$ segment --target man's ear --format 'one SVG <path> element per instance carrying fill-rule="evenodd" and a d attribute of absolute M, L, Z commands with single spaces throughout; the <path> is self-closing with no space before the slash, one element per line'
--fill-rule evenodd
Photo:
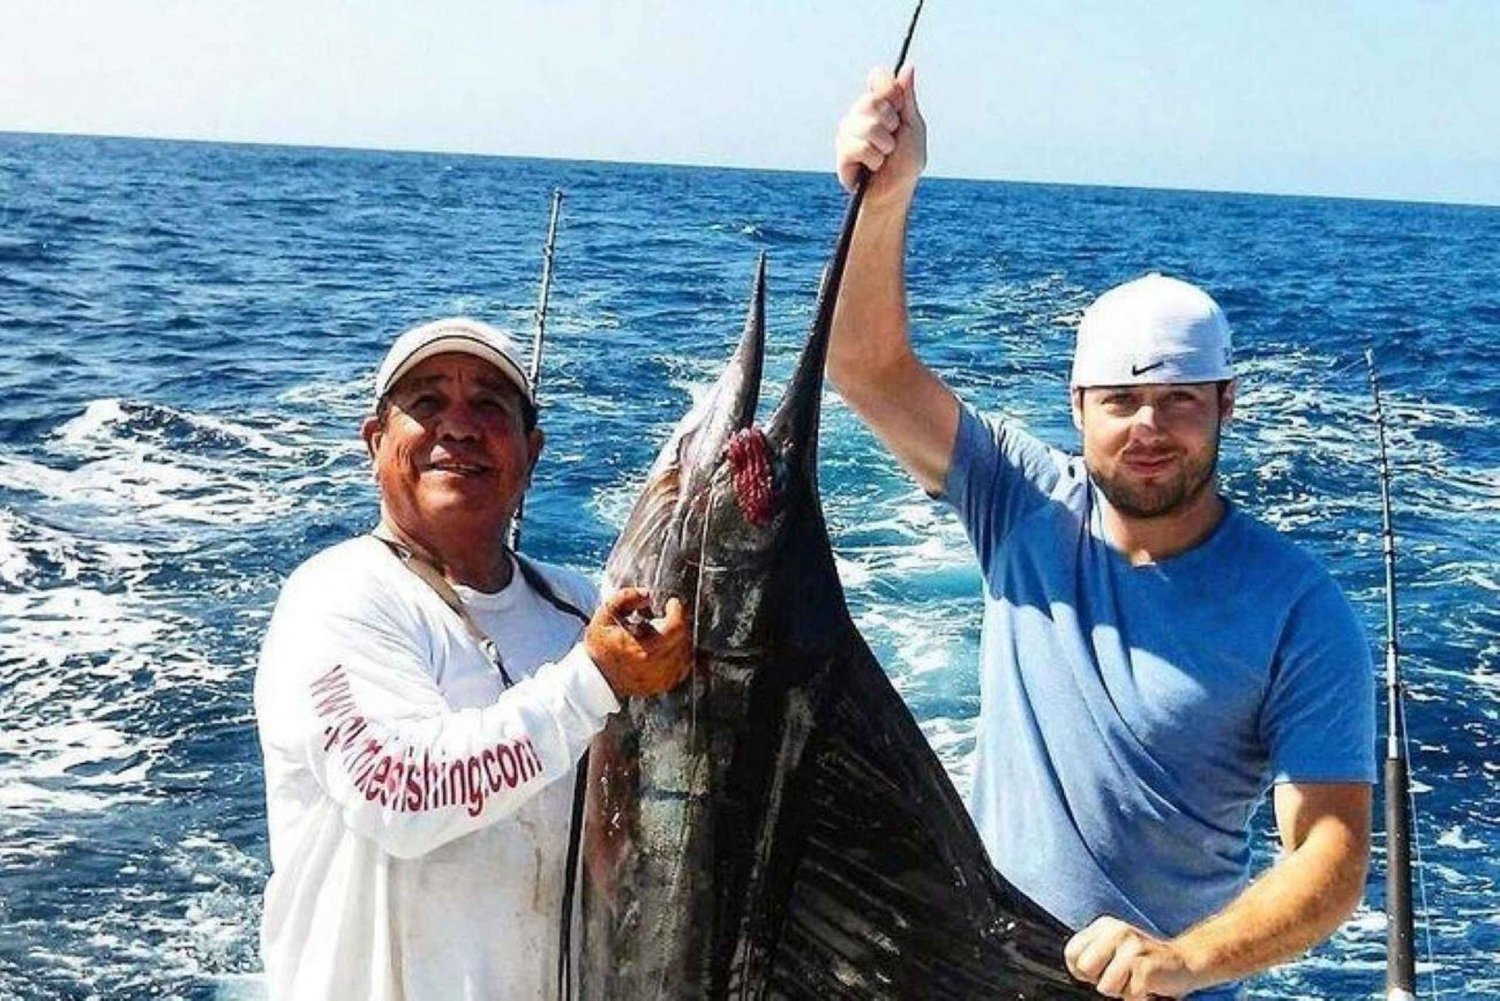
<path fill-rule="evenodd" d="M 380 420 L 374 415 L 368 415 L 361 424 L 360 435 L 366 446 L 368 456 L 373 464 L 375 460 L 383 432 Z"/>
<path fill-rule="evenodd" d="M 1227 386 L 1222 389 L 1220 396 L 1220 425 L 1226 423 L 1233 417 L 1234 405 L 1239 382 L 1237 377 L 1230 380 Z"/>
<path fill-rule="evenodd" d="M 529 487 L 530 477 L 545 445 L 545 433 L 539 428 L 533 428 L 528 437 L 528 447 L 529 459 L 527 473 L 527 481 Z"/>
<path fill-rule="evenodd" d="M 1083 429 L 1083 413 L 1082 408 L 1084 389 L 1080 388 L 1071 388 L 1070 392 L 1070 408 L 1074 427 L 1081 433 Z"/>

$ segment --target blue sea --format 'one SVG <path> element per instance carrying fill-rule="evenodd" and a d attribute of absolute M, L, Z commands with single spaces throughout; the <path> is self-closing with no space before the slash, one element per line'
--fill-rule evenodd
<path fill-rule="evenodd" d="M 415 321 L 466 312 L 530 333 L 551 189 L 565 190 L 541 388 L 548 444 L 528 507 L 525 549 L 587 570 L 600 567 L 658 443 L 727 356 L 740 327 L 756 255 L 770 253 L 770 382 L 783 382 L 802 340 L 845 198 L 827 175 L 0 134 L 0 998 L 199 998 L 256 996 L 259 900 L 268 872 L 261 769 L 250 700 L 256 650 L 280 582 L 301 559 L 373 525 L 376 497 L 356 434 L 374 367 L 393 334 Z M 1500 998 L 1500 209 L 1163 191 L 932 180 L 923 182 L 912 229 L 911 300 L 919 352 L 971 402 L 1072 447 L 1065 386 L 1073 323 L 1094 294 L 1151 269 L 1194 278 L 1216 293 L 1234 325 L 1244 385 L 1225 449 L 1225 491 L 1324 560 L 1365 619 L 1374 650 L 1384 634 L 1376 444 L 1362 354 L 1373 347 L 1387 390 L 1421 876 L 1419 940 L 1423 996 Z M 909 482 L 834 396 L 827 399 L 820 479 L 841 571 L 855 617 L 961 788 L 968 786 L 977 702 L 979 576 L 957 523 Z M 1308 959 L 1255 981 L 1255 998 L 1373 998 L 1384 980 L 1383 837 L 1379 835 L 1367 896 L 1358 913 Z M 1261 865 L 1274 857 L 1274 824 L 1265 810 L 1256 821 Z"/>

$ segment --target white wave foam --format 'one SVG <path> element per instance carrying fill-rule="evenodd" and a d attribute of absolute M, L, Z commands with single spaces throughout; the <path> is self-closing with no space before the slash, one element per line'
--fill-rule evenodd
<path fill-rule="evenodd" d="M 215 978 L 215 1001 L 264 1001 L 269 995 L 269 988 L 262 974 L 243 974 L 225 975 Z"/>
<path fill-rule="evenodd" d="M 261 911 L 260 897 L 244 893 L 246 885 L 260 886 L 267 876 L 266 866 L 261 859 L 226 841 L 214 831 L 197 831 L 184 838 L 167 856 L 170 867 L 201 889 L 190 897 L 184 916 L 184 952 L 197 967 L 213 970 L 243 968 L 246 960 L 254 958 Z"/>
<path fill-rule="evenodd" d="M 36 815 L 103 811 L 127 802 L 150 798 L 151 769 L 170 751 L 171 739 L 136 731 L 127 721 L 144 719 L 146 706 L 173 688 L 191 686 L 195 692 L 219 691 L 231 679 L 231 669 L 197 653 L 184 638 L 193 635 L 193 624 L 168 611 L 150 596 L 127 590 L 107 592 L 84 586 L 64 586 L 0 595 L 0 621 L 6 622 L 6 698 L 0 705 L 0 797 L 9 812 Z"/>
<path fill-rule="evenodd" d="M 943 717 L 935 717 L 921 721 L 921 730 L 941 762 L 961 797 L 967 800 L 972 790 L 976 753 L 977 718 L 956 719 Z"/>
<path fill-rule="evenodd" d="M 11 816 L 29 815 L 34 816 L 58 813 L 104 813 L 110 805 L 122 801 L 118 795 L 92 793 L 80 790 L 48 788 L 0 773 L 5 782 L 0 788 L 0 806 Z"/>
<path fill-rule="evenodd" d="M 58 668 L 71 658 L 108 657 L 122 651 L 138 651 L 154 643 L 172 627 L 168 623 L 143 616 L 129 597 L 76 586 L 39 592 L 0 595 L 0 620 L 8 623 L 7 659 L 16 663 L 36 662 L 51 668 Z"/>
<path fill-rule="evenodd" d="M 140 781 L 145 778 L 146 764 L 144 758 L 162 747 L 163 742 L 155 738 L 131 739 L 121 731 L 101 721 L 86 719 L 70 719 L 62 722 L 9 730 L 0 736 L 0 752 L 27 759 L 25 767 L 26 777 L 32 779 L 49 779 L 66 777 L 75 768 L 114 762 L 135 762 L 108 774 L 77 775 L 73 780 L 85 786 L 111 786 Z"/>
<path fill-rule="evenodd" d="M 623 526 L 644 484 L 630 477 L 596 489 L 591 497 L 589 506 L 603 523 L 617 529 Z"/>
<path fill-rule="evenodd" d="M 228 524 L 252 523 L 285 513 L 291 504 L 267 489 L 260 488 L 229 472 L 214 474 L 165 461 L 143 449 L 128 449 L 67 471 L 0 455 L 0 471 L 17 487 L 41 493 L 49 502 L 72 507 L 91 507 L 110 516 L 132 515 L 156 520 Z"/>
<path fill-rule="evenodd" d="M 0 585 L 19 586 L 32 574 L 33 567 L 17 538 L 19 525 L 17 517 L 8 510 L 0 508 Z"/>
<path fill-rule="evenodd" d="M 53 466 L 31 458 L 0 454 L 0 472 L 13 487 L 42 494 L 46 503 L 74 511 L 91 509 L 107 519 L 145 521 L 158 526 L 171 523 L 237 525 L 256 524 L 284 516 L 298 504 L 294 493 L 278 487 L 277 474 L 300 472 L 311 458 L 329 466 L 355 445 L 330 450 L 276 440 L 268 433 L 244 423 L 162 407 L 149 408 L 153 420 L 178 422 L 217 441 L 229 441 L 244 454 L 206 454 L 194 451 L 192 443 L 167 442 L 154 426 L 142 431 L 131 424 L 145 409 L 112 398 L 90 401 L 83 413 L 59 426 L 51 437 L 62 463 Z"/>
<path fill-rule="evenodd" d="M 126 404 L 116 397 L 90 401 L 82 414 L 60 425 L 54 435 L 61 443 L 76 451 L 86 451 L 98 447 L 110 448 L 123 439 L 151 440 L 158 437 L 157 432 L 127 428 L 137 417 L 148 417 L 153 422 L 177 422 L 194 431 L 205 432 L 215 440 L 228 440 L 266 457 L 285 458 L 297 454 L 297 449 L 291 445 L 277 441 L 264 432 L 245 423 L 210 414 L 200 414 L 159 404 Z"/>
<path fill-rule="evenodd" d="M 1442 833 L 1436 840 L 1437 844 L 1458 850 L 1469 851 L 1485 851 L 1488 847 L 1485 842 L 1465 836 L 1462 825 L 1454 825 Z"/>
<path fill-rule="evenodd" d="M 351 417 L 367 413 L 371 407 L 373 368 L 369 377 L 341 380 L 316 380 L 294 386 L 281 392 L 277 397 L 278 404 L 290 404 L 297 409 L 307 409 L 316 411 L 331 410 L 337 415 Z M 301 425 L 294 425 L 293 429 L 300 429 Z"/>
<path fill-rule="evenodd" d="M 128 585 L 138 580 L 150 561 L 143 546 L 133 543 L 80 538 L 0 509 L 0 584 L 35 585 L 46 566 L 48 579 L 76 580 L 88 572 Z"/>
<path fill-rule="evenodd" d="M 901 605 L 884 605 L 866 610 L 855 618 L 860 632 L 876 644 L 894 648 L 894 661 L 887 666 L 899 688 L 909 687 L 919 675 L 947 670 L 962 652 L 964 638 L 973 622 L 970 616 L 961 614 L 950 615 L 937 613 L 931 603 Z"/>
<path fill-rule="evenodd" d="M 66 422 L 58 428 L 57 435 L 65 444 L 78 445 L 95 441 L 109 433 L 107 429 L 127 419 L 119 398 L 108 398 L 88 402 L 82 414 Z"/>
<path fill-rule="evenodd" d="M 78 678 L 50 668 L 38 669 L 36 656 L 19 662 L 12 671 L 19 678 L 11 688 L 0 736 L 0 798 L 9 816 L 38 816 L 62 813 L 102 812 L 124 803 L 147 800 L 150 769 L 167 749 L 167 740 L 130 733 L 100 718 L 131 706 L 92 694 L 86 679 L 81 687 Z M 108 668 L 89 672 L 101 679 L 111 673 Z M 134 669 L 117 665 L 113 673 Z M 65 659 L 48 650 L 48 658 Z"/>
<path fill-rule="evenodd" d="M 300 452 L 296 447 L 278 442 L 265 433 L 246 425 L 207 415 L 185 415 L 193 423 L 202 428 L 238 439 L 254 451 L 266 456 L 277 458 L 292 458 Z"/>

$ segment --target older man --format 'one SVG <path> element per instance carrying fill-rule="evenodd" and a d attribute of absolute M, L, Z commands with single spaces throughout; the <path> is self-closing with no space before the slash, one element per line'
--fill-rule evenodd
<path fill-rule="evenodd" d="M 1077 931 L 1065 950 L 1069 969 L 1108 996 L 1234 998 L 1238 979 L 1295 955 L 1331 932 L 1361 897 L 1368 847 L 1373 755 L 1373 685 L 1368 646 L 1348 604 L 1325 571 L 1272 530 L 1219 494 L 1216 473 L 1220 428 L 1233 411 L 1236 387 L 1226 318 L 1208 295 L 1183 281 L 1152 274 L 1102 294 L 1081 319 L 1071 379 L 1071 413 L 1083 439 L 1081 459 L 1048 447 L 1014 426 L 986 421 L 967 408 L 911 351 L 904 295 L 905 227 L 925 155 L 925 130 L 909 69 L 899 80 L 878 71 L 840 124 L 838 174 L 850 186 L 860 165 L 874 171 L 854 240 L 830 345 L 829 372 L 842 394 L 925 489 L 952 505 L 967 528 L 986 578 L 978 760 L 970 809 L 1000 872 Z M 1250 819 L 1269 787 L 1286 854 L 1250 883 Z"/>
<path fill-rule="evenodd" d="M 285 584 L 266 636 L 254 692 L 265 766 L 273 873 L 266 894 L 262 942 L 271 995 L 287 999 L 536 999 L 554 992 L 558 931 L 576 760 L 622 697 L 662 692 L 678 684 L 691 665 L 691 637 L 678 601 L 668 601 L 663 618 L 627 629 L 619 623 L 650 605 L 645 591 L 623 590 L 598 603 L 585 577 L 512 554 L 503 542 L 543 445 L 528 382 L 511 338 L 489 325 L 458 317 L 414 328 L 397 339 L 376 375 L 374 411 L 362 429 L 379 486 L 382 518 L 376 531 L 334 546 L 303 563 Z"/>

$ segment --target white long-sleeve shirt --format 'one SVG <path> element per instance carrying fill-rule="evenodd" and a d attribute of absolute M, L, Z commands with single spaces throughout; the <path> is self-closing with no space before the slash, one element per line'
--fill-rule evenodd
<path fill-rule="evenodd" d="M 255 685 L 255 708 L 264 757 L 273 873 L 266 891 L 261 948 L 272 999 L 535 999 L 555 993 L 556 946 L 575 762 L 618 701 L 578 641 L 583 623 L 537 596 L 518 572 L 498 594 L 456 589 L 473 618 L 498 647 L 515 685 L 506 690 L 497 671 L 451 609 L 377 540 L 364 536 L 332 547 L 298 567 L 283 587 L 264 643 Z M 542 568 L 558 595 L 587 612 L 598 602 L 592 586 L 575 572 Z"/>

